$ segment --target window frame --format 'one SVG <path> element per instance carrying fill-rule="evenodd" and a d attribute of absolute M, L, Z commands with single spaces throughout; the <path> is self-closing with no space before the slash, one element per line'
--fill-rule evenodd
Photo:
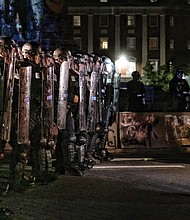
<path fill-rule="evenodd" d="M 109 37 L 100 37 L 99 40 L 99 46 L 100 50 L 108 50 L 109 48 Z M 106 45 L 107 43 L 107 47 Z"/>
<path fill-rule="evenodd" d="M 136 22 L 135 15 L 128 15 L 127 18 L 127 26 L 130 27 L 134 27 Z"/>
<path fill-rule="evenodd" d="M 81 25 L 81 16 L 79 15 L 74 15 L 73 18 L 73 26 L 76 27 L 80 27 Z"/>
<path fill-rule="evenodd" d="M 175 44 L 174 39 L 170 39 L 169 42 L 169 49 L 174 49 L 174 44 L 175 46 L 174 42 Z"/>
<path fill-rule="evenodd" d="M 108 15 L 100 15 L 99 18 L 99 26 L 102 27 L 108 27 L 109 23 L 109 19 Z M 105 18 L 106 22 L 103 21 Z"/>
<path fill-rule="evenodd" d="M 158 15 L 154 14 L 156 15 L 153 14 L 151 15 L 149 15 L 149 27 L 158 27 Z M 154 20 L 157 22 L 153 23 L 155 22 L 151 22 L 153 21 L 153 17 L 157 19 Z"/>
<path fill-rule="evenodd" d="M 170 27 L 174 27 L 174 26 L 175 22 L 174 24 L 175 20 L 174 16 L 169 16 L 169 25 Z"/>
<path fill-rule="evenodd" d="M 150 51 L 154 50 L 158 50 L 159 48 L 159 41 L 158 37 L 149 37 L 149 50 L 152 50 Z M 154 44 L 157 45 L 156 47 L 150 46 Z M 154 41 L 156 42 L 153 42 Z"/>
<path fill-rule="evenodd" d="M 127 39 L 127 50 L 133 51 L 136 50 L 136 37 L 134 36 L 132 37 L 127 37 L 126 41 Z"/>

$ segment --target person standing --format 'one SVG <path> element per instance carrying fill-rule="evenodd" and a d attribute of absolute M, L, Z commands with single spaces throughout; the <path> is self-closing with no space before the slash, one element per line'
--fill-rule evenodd
<path fill-rule="evenodd" d="M 67 112 L 61 112 L 61 114 L 66 114 L 66 125 L 64 129 L 59 129 L 57 140 L 55 153 L 56 155 L 56 174 L 59 175 L 61 174 L 66 175 L 80 175 L 80 171 L 78 169 L 77 164 L 75 160 L 75 153 L 76 155 L 75 148 L 76 142 L 77 140 L 76 133 L 78 129 L 78 121 L 79 99 L 79 74 L 76 68 L 74 68 L 74 63 L 73 57 L 70 52 L 71 51 L 65 51 L 63 52 L 62 53 L 63 61 L 61 62 L 67 62 L 69 66 L 68 67 L 69 71 L 68 86 L 68 90 L 66 95 L 67 107 Z M 57 120 L 59 120 L 59 117 L 57 117 Z M 60 78 L 58 74 L 58 79 Z M 58 106 L 59 104 L 59 99 L 58 101 Z M 60 62 L 60 66 L 62 65 Z"/>
<path fill-rule="evenodd" d="M 39 43 L 35 42 L 27 42 L 22 46 L 22 50 L 23 60 L 19 61 L 18 67 L 24 67 L 31 66 L 32 68 L 31 80 L 30 107 L 29 130 L 29 136 L 30 142 L 28 145 L 22 144 L 17 143 L 17 122 L 18 118 L 15 118 L 12 127 L 11 137 L 10 144 L 13 149 L 10 158 L 10 184 L 13 189 L 17 178 L 16 174 L 19 172 L 21 183 L 22 181 L 37 182 L 42 182 L 47 181 L 46 164 L 46 144 L 42 142 L 43 135 L 42 120 L 42 93 L 43 85 L 42 87 L 43 79 L 43 69 L 41 65 L 42 61 L 41 57 L 42 53 L 42 49 Z M 28 159 L 32 167 L 32 173 L 25 175 L 24 170 L 19 168 L 19 165 L 24 166 Z M 13 107 L 15 104 L 15 112 L 17 109 L 18 101 L 13 101 Z M 18 97 L 18 91 L 15 93 L 14 100 Z M 15 87 L 19 87 L 19 83 L 15 83 Z"/>
<path fill-rule="evenodd" d="M 143 82 L 141 81 L 141 77 L 139 72 L 137 71 L 133 71 L 132 74 L 133 79 L 131 81 L 127 82 L 127 88 L 128 106 L 128 111 L 139 112 L 144 111 L 144 106 L 145 92 L 145 88 Z"/>
<path fill-rule="evenodd" d="M 186 99 L 189 94 L 190 87 L 189 86 L 188 82 L 183 78 L 184 74 L 183 70 L 180 68 L 178 68 L 174 76 L 169 83 L 169 90 L 173 100 L 173 110 L 181 112 L 186 111 L 187 104 L 187 100 Z"/>

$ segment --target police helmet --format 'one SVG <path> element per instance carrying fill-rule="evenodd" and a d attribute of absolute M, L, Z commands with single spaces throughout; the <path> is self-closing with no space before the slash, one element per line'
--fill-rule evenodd
<path fill-rule="evenodd" d="M 183 70 L 180 68 L 179 67 L 176 71 L 176 74 L 175 74 L 178 78 L 182 79 L 184 74 Z"/>
<path fill-rule="evenodd" d="M 32 52 L 32 45 L 29 43 L 25 43 L 22 47 L 21 51 L 22 49 L 22 55 L 25 57 Z"/>
<path fill-rule="evenodd" d="M 22 56 L 23 54 L 24 58 L 27 58 L 31 59 L 31 55 L 33 58 L 33 56 L 38 55 L 42 55 L 42 49 L 39 43 L 35 42 L 28 42 L 23 45 L 21 51 L 22 49 Z"/>
<path fill-rule="evenodd" d="M 105 64 L 112 64 L 112 62 L 110 58 L 105 56 L 104 57 L 103 55 L 102 60 Z"/>
<path fill-rule="evenodd" d="M 57 48 L 53 53 L 53 57 L 56 61 L 57 60 L 62 57 L 63 53 L 62 49 L 61 48 Z"/>
<path fill-rule="evenodd" d="M 132 77 L 137 80 L 139 80 L 141 77 L 139 72 L 137 71 L 133 71 L 132 73 Z"/>
<path fill-rule="evenodd" d="M 97 53 L 92 53 L 90 54 L 93 59 L 93 62 L 96 62 L 100 60 L 101 59 L 101 55 L 100 55 Z"/>

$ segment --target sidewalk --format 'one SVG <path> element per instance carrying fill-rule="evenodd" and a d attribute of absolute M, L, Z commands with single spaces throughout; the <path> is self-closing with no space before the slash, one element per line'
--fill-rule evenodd
<path fill-rule="evenodd" d="M 181 147 L 173 147 L 165 148 L 167 147 L 153 148 L 121 148 L 107 147 L 108 151 L 113 154 L 114 157 L 141 157 L 145 156 L 154 157 L 164 157 L 162 156 L 169 157 L 178 157 L 176 158 L 185 157 L 190 157 L 190 152 L 188 152 L 185 148 Z"/>

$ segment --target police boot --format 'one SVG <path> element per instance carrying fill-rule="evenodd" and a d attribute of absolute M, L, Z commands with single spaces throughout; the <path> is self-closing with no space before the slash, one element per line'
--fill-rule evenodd
<path fill-rule="evenodd" d="M 37 182 L 46 183 L 48 179 L 47 164 L 46 151 L 44 147 L 42 148 L 40 148 L 38 152 L 38 156 L 39 170 L 39 175 L 37 179 L 36 180 Z"/>
<path fill-rule="evenodd" d="M 77 158 L 76 143 L 77 139 L 75 134 L 74 133 L 70 133 L 69 139 L 68 152 L 68 166 L 64 169 L 66 169 L 65 171 L 65 175 L 68 175 L 79 176 L 83 175 L 81 169 L 80 171 L 79 163 Z"/>

